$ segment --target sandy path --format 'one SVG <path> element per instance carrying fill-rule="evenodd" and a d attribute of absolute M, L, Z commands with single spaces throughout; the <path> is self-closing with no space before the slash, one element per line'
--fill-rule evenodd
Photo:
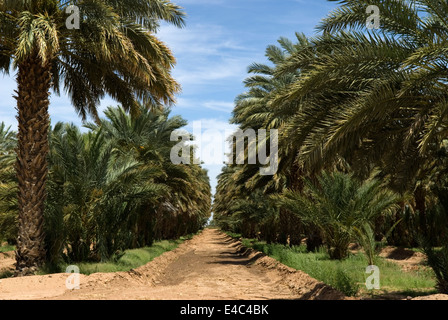
<path fill-rule="evenodd" d="M 242 299 L 246 300 L 279 299 L 344 299 L 341 294 L 302 272 L 291 269 L 255 251 L 242 247 L 240 243 L 215 229 L 206 229 L 201 234 L 182 244 L 176 249 L 166 253 L 143 266 L 129 272 L 107 273 L 99 273 L 88 276 L 81 275 L 80 290 L 67 290 L 65 286 L 66 274 L 61 274 L 3 279 L 0 283 L 0 299 L 62 299 L 66 300 L 77 299 L 112 299 L 116 300 L 139 299 L 174 300 L 223 300 L 233 300 Z"/>

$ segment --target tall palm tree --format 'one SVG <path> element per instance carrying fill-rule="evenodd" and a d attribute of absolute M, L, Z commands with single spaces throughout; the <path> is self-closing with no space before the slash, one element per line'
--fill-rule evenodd
<path fill-rule="evenodd" d="M 302 116 L 291 121 L 289 137 L 296 139 L 301 149 L 302 161 L 312 167 L 319 167 L 341 155 L 353 166 L 369 163 L 380 167 L 393 178 L 394 188 L 402 192 L 413 186 L 415 180 L 425 175 L 421 171 L 424 164 L 438 151 L 441 141 L 446 135 L 446 68 L 447 60 L 444 52 L 448 39 L 448 26 L 444 17 L 448 14 L 448 4 L 434 0 L 408 1 L 375 1 L 359 0 L 353 1 L 340 1 L 342 5 L 324 19 L 318 29 L 325 33 L 314 42 L 320 53 L 318 58 L 302 78 L 277 97 L 275 103 L 302 100 Z M 381 27 L 377 30 L 366 30 L 366 8 L 370 5 L 377 5 L 381 13 Z M 326 101 L 321 99 L 315 100 L 311 108 L 305 107 L 313 93 L 328 91 L 330 87 L 334 97 Z M 286 65 L 290 68 L 300 68 L 301 57 L 295 54 Z M 290 70 L 284 66 L 283 71 Z"/>
<path fill-rule="evenodd" d="M 383 176 L 389 177 L 391 187 L 400 193 L 411 192 L 414 198 L 412 205 L 421 222 L 421 231 L 425 233 L 429 176 L 447 133 L 447 107 L 446 66 L 448 62 L 444 53 L 448 40 L 448 25 L 445 19 L 448 9 L 446 2 L 433 0 L 409 1 L 341 1 L 341 6 L 324 19 L 318 28 L 325 33 L 315 44 L 319 48 L 330 46 L 331 51 L 323 51 L 303 77 L 277 98 L 276 103 L 292 100 L 308 101 L 311 95 L 331 87 L 334 92 L 333 96 L 344 99 L 314 100 L 314 108 L 304 108 L 302 114 L 291 122 L 288 137 L 295 140 L 301 149 L 300 160 L 308 166 L 317 170 L 341 157 L 350 164 L 357 174 L 364 176 L 375 166 L 381 168 Z M 368 5 L 377 5 L 381 13 L 381 25 L 378 30 L 366 30 L 366 9 Z M 293 57 L 288 66 L 300 67 L 298 57 Z"/>
<path fill-rule="evenodd" d="M 305 174 L 301 165 L 297 159 L 300 153 L 300 149 L 297 143 L 297 137 L 288 135 L 291 122 L 296 118 L 300 117 L 300 113 L 304 108 L 301 100 L 287 99 L 277 102 L 277 97 L 289 89 L 300 80 L 316 58 L 317 54 L 316 46 L 313 40 L 300 33 L 296 33 L 296 43 L 283 37 L 278 40 L 279 46 L 270 45 L 266 50 L 266 56 L 271 65 L 254 63 L 249 68 L 248 72 L 252 75 L 245 80 L 246 92 L 237 97 L 232 121 L 240 125 L 241 129 L 251 128 L 256 129 L 278 129 L 280 134 L 279 147 L 279 170 L 274 177 L 259 176 L 257 166 L 245 165 L 239 170 L 235 179 L 243 184 L 249 189 L 264 188 L 265 193 L 280 192 L 286 187 L 299 191 L 303 188 L 303 178 Z M 279 225 L 279 241 L 286 244 L 288 237 L 291 244 L 300 244 L 303 232 L 299 218 L 283 208 L 280 211 Z M 308 248 L 313 251 L 321 242 L 317 232 L 309 228 L 306 232 Z M 310 120 L 304 125 L 304 129 L 311 126 L 316 121 Z M 331 92 L 327 92 L 327 96 L 331 96 Z"/>
<path fill-rule="evenodd" d="M 137 115 L 127 114 L 123 108 L 109 108 L 105 111 L 106 119 L 101 119 L 100 125 L 90 124 L 86 126 L 95 130 L 102 130 L 113 142 L 117 160 L 130 158 L 139 162 L 142 168 L 149 168 L 154 172 L 148 182 L 166 187 L 156 203 L 149 204 L 140 213 L 135 221 L 135 229 L 137 234 L 142 236 L 138 239 L 139 245 L 149 245 L 154 238 L 174 238 L 196 231 L 203 226 L 210 215 L 210 185 L 206 171 L 198 165 L 173 164 L 170 160 L 171 150 L 178 142 L 170 141 L 171 133 L 183 127 L 188 123 L 179 116 L 169 117 L 170 110 L 158 111 L 150 111 L 142 107 Z"/>
<path fill-rule="evenodd" d="M 295 82 L 300 73 L 298 70 L 275 77 L 276 69 L 286 62 L 289 57 L 295 53 L 303 50 L 307 45 L 307 38 L 302 34 L 296 33 L 297 43 L 283 37 L 278 40 L 278 45 L 271 45 L 267 47 L 265 55 L 270 64 L 253 63 L 248 69 L 249 76 L 244 82 L 247 91 L 236 98 L 235 102 L 236 106 L 233 112 L 232 122 L 239 125 L 241 130 L 252 129 L 256 131 L 260 129 L 277 129 L 281 132 L 290 115 L 296 108 L 297 103 L 285 104 L 281 110 L 274 110 L 270 103 L 275 93 L 284 89 Z M 273 177 L 260 175 L 258 166 L 245 164 L 236 170 L 234 178 L 241 187 L 247 189 L 246 193 L 248 197 L 250 192 L 260 188 L 266 193 L 279 192 L 286 186 L 300 186 L 300 178 L 298 174 L 298 169 L 294 164 L 294 157 L 287 146 L 283 146 L 279 149 L 280 169 Z M 280 237 L 279 241 L 286 244 L 289 236 L 291 243 L 297 244 L 302 240 L 299 229 L 300 223 L 297 218 L 285 210 L 281 210 L 279 222 L 280 226 Z M 265 143 L 269 143 L 269 135 Z M 246 164 L 248 152 L 246 152 Z"/>
<path fill-rule="evenodd" d="M 47 237 L 52 238 L 46 244 L 52 253 L 48 256 L 55 262 L 60 256 L 64 245 L 68 256 L 75 261 L 81 261 L 91 258 L 106 260 L 118 250 L 129 249 L 131 237 L 139 235 L 131 233 L 133 222 L 141 211 L 141 207 L 149 203 L 155 203 L 164 190 L 164 186 L 153 182 L 152 177 L 157 174 L 157 168 L 144 167 L 136 160 L 130 157 L 122 157 L 118 160 L 113 151 L 115 141 L 110 139 L 100 130 L 90 132 L 82 134 L 78 128 L 72 125 L 63 125 L 58 123 L 52 132 L 51 143 L 49 199 L 47 203 L 46 214 L 51 217 L 46 222 Z"/>
<path fill-rule="evenodd" d="M 136 111 L 136 100 L 150 101 L 154 104 L 172 103 L 179 86 L 169 74 L 175 60 L 169 49 L 154 36 L 158 20 L 164 20 L 180 27 L 184 24 L 184 14 L 181 8 L 166 0 L 117 1 L 113 0 L 80 0 L 68 1 L 46 0 L 35 1 L 21 0 L 0 0 L 0 70 L 8 74 L 11 66 L 17 70 L 17 104 L 19 125 L 16 169 L 19 186 L 19 232 L 16 255 L 16 274 L 21 275 L 32 273 L 44 262 L 45 252 L 44 248 L 43 215 L 47 174 L 48 136 L 49 122 L 48 107 L 51 88 L 57 95 L 63 90 L 70 98 L 77 112 L 85 119 L 88 115 L 98 118 L 96 109 L 101 99 L 107 94 L 121 103 L 126 110 Z M 68 16 L 65 12 L 68 5 L 77 5 L 81 13 L 80 29 L 68 29 L 65 24 Z"/>

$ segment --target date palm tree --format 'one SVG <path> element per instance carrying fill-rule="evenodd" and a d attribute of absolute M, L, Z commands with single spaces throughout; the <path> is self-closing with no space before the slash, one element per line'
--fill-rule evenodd
<path fill-rule="evenodd" d="M 439 149 L 441 140 L 447 135 L 446 116 L 447 109 L 446 74 L 447 59 L 444 52 L 448 41 L 448 25 L 445 18 L 448 13 L 448 5 L 445 1 L 429 0 L 412 1 L 408 0 L 390 1 L 349 0 L 339 1 L 341 5 L 322 21 L 318 28 L 324 34 L 316 39 L 315 44 L 320 53 L 318 58 L 301 78 L 278 96 L 272 104 L 301 100 L 302 107 L 301 115 L 292 119 L 287 134 L 301 150 L 301 161 L 314 168 L 318 168 L 340 156 L 349 161 L 352 167 L 367 164 L 372 164 L 382 168 L 385 174 L 391 175 L 394 189 L 401 192 L 413 187 L 415 180 L 425 175 L 421 170 Z M 370 5 L 377 5 L 381 14 L 380 29 L 366 30 L 366 8 Z M 279 71 L 286 72 L 302 67 L 302 57 L 296 53 Z M 315 99 L 313 103 L 307 103 L 314 94 L 333 91 L 333 99 Z"/>
<path fill-rule="evenodd" d="M 50 171 L 48 186 L 48 199 L 46 207 L 46 222 L 45 227 L 47 239 L 46 243 L 48 260 L 53 262 L 61 257 L 64 245 L 67 256 L 73 261 L 84 261 L 90 259 L 106 260 L 118 250 L 124 250 L 130 247 L 131 236 L 138 236 L 140 232 L 130 233 L 132 222 L 139 215 L 141 208 L 148 203 L 155 203 L 165 188 L 163 185 L 155 183 L 150 179 L 157 174 L 157 168 L 144 167 L 136 160 L 129 157 L 116 157 L 113 151 L 116 145 L 100 130 L 83 133 L 73 125 L 57 123 L 51 134 Z"/>
<path fill-rule="evenodd" d="M 16 275 L 24 275 L 32 273 L 43 264 L 45 257 L 43 225 L 43 212 L 46 193 L 47 168 L 49 117 L 48 111 L 50 91 L 60 94 L 62 90 L 69 96 L 75 109 L 84 120 L 89 115 L 97 119 L 97 107 L 104 96 L 109 95 L 120 103 L 127 110 L 136 111 L 136 100 L 150 101 L 154 104 L 171 104 L 180 87 L 169 73 L 176 60 L 169 49 L 155 37 L 157 21 L 162 20 L 180 27 L 184 26 L 184 14 L 181 8 L 166 0 L 79 0 L 69 1 L 47 0 L 32 1 L 26 0 L 0 0 L 0 70 L 7 74 L 11 68 L 17 70 L 17 82 L 18 138 L 16 172 L 18 181 L 19 227 L 16 256 Z M 80 11 L 80 29 L 68 29 L 66 23 L 68 17 L 66 10 L 68 5 L 76 5 Z"/>
<path fill-rule="evenodd" d="M 94 130 L 102 130 L 113 142 L 115 146 L 114 150 L 118 159 L 131 157 L 140 163 L 143 168 L 151 168 L 153 172 L 151 183 L 164 186 L 165 190 L 160 196 L 158 202 L 143 209 L 135 222 L 135 229 L 140 238 L 138 242 L 142 245 L 150 245 L 153 238 L 174 238 L 196 231 L 205 224 L 210 215 L 211 198 L 209 180 L 206 172 L 198 165 L 173 164 L 170 159 L 171 149 L 178 143 L 170 140 L 171 133 L 185 126 L 187 122 L 179 116 L 170 117 L 170 110 L 160 111 L 145 110 L 143 106 L 137 116 L 127 114 L 123 108 L 109 108 L 105 111 L 106 119 L 102 119 L 99 126 L 92 124 L 87 126 Z"/>
<path fill-rule="evenodd" d="M 421 233 L 426 233 L 426 218 L 429 176 L 447 133 L 447 100 L 446 69 L 447 61 L 445 50 L 448 40 L 448 25 L 445 18 L 448 13 L 447 2 L 435 0 L 402 1 L 382 1 L 354 0 L 341 2 L 341 6 L 331 13 L 318 27 L 324 33 L 316 43 L 317 48 L 330 47 L 330 51 L 320 50 L 320 56 L 304 76 L 276 99 L 274 105 L 291 100 L 306 101 L 315 93 L 334 91 L 333 98 L 326 101 L 319 99 L 308 107 L 302 102 L 303 108 L 300 117 L 294 117 L 286 134 L 301 150 L 299 159 L 308 166 L 317 170 L 341 157 L 351 165 L 357 175 L 364 176 L 375 166 L 381 168 L 383 176 L 389 176 L 391 188 L 401 193 L 409 192 L 413 194 L 412 208 L 419 216 Z M 370 5 L 377 5 L 381 13 L 380 29 L 366 30 L 366 8 Z M 293 56 L 283 70 L 300 68 L 300 56 Z"/>
<path fill-rule="evenodd" d="M 300 75 L 300 70 L 296 70 L 276 76 L 278 67 L 286 63 L 292 55 L 307 50 L 308 46 L 308 39 L 302 34 L 296 33 L 297 43 L 283 37 L 278 40 L 278 45 L 269 45 L 264 53 L 270 64 L 253 63 L 248 69 L 249 76 L 244 82 L 247 91 L 236 98 L 235 102 L 236 106 L 233 112 L 232 122 L 239 125 L 241 130 L 252 129 L 277 129 L 282 132 L 283 128 L 297 108 L 297 103 L 286 103 L 277 108 L 270 103 L 277 92 L 284 90 L 294 83 Z M 301 183 L 299 169 L 295 164 L 295 150 L 287 143 L 279 147 L 279 172 L 272 177 L 259 175 L 259 167 L 254 165 L 243 165 L 236 170 L 234 179 L 242 188 L 246 188 L 249 194 L 255 190 L 261 188 L 265 194 L 279 192 L 286 187 L 300 188 Z M 301 239 L 300 228 L 301 224 L 298 218 L 292 214 L 282 209 L 279 214 L 279 241 L 286 244 L 289 236 L 290 244 L 300 244 Z"/>
<path fill-rule="evenodd" d="M 306 224 L 314 225 L 319 228 L 324 236 L 324 240 L 328 247 L 330 258 L 335 259 L 347 258 L 349 242 L 359 237 L 358 230 L 367 228 L 371 231 L 370 225 L 376 216 L 393 209 L 397 201 L 397 196 L 385 188 L 380 181 L 373 178 L 363 182 L 358 181 L 352 175 L 339 172 L 322 172 L 316 184 L 309 180 L 306 181 L 306 193 L 301 193 L 291 190 L 287 190 L 280 195 L 272 196 L 277 200 L 279 205 L 287 208 L 301 217 Z M 362 231 L 360 236 L 364 236 L 366 232 Z"/>

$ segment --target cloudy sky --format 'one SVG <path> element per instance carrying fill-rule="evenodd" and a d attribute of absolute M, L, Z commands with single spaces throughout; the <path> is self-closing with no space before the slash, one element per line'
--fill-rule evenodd
<path fill-rule="evenodd" d="M 171 114 L 183 116 L 190 124 L 187 130 L 192 131 L 193 121 L 200 121 L 203 132 L 212 129 L 223 133 L 233 128 L 228 123 L 236 96 L 244 91 L 243 81 L 247 76 L 247 66 L 254 62 L 265 63 L 264 51 L 268 45 L 275 44 L 280 37 L 294 38 L 295 32 L 302 32 L 310 36 L 314 34 L 317 23 L 329 13 L 336 4 L 323 0 L 172 0 L 185 9 L 187 16 L 187 26 L 183 29 L 163 25 L 158 34 L 160 39 L 164 41 L 172 50 L 177 59 L 177 65 L 174 71 L 174 76 L 182 86 L 182 92 L 177 98 L 177 103 Z M 0 120 L 15 127 L 15 102 L 12 96 L 15 89 L 14 74 L 7 76 L 0 75 Z M 66 96 L 57 97 L 52 94 L 50 110 L 53 123 L 59 121 L 71 122 L 82 125 Z M 222 166 L 214 162 L 205 165 L 209 172 L 213 188 L 216 183 L 216 177 Z M 104 99 L 101 108 L 117 104 L 110 99 Z"/>

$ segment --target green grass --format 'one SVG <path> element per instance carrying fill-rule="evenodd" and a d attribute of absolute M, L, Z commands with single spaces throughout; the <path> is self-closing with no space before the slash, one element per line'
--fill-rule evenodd
<path fill-rule="evenodd" d="M 5 271 L 0 271 L 0 279 L 8 278 L 13 276 L 13 272 L 9 270 L 3 270 Z"/>
<path fill-rule="evenodd" d="M 64 263 L 50 269 L 46 268 L 41 269 L 40 274 L 47 274 L 60 272 L 64 272 L 69 265 L 76 265 L 79 269 L 81 274 L 89 275 L 98 272 L 103 273 L 127 271 L 143 265 L 151 261 L 155 258 L 168 251 L 170 251 L 176 248 L 187 239 L 191 239 L 194 235 L 194 234 L 178 238 L 177 240 L 168 240 L 156 241 L 152 246 L 135 249 L 126 250 L 120 256 L 105 262 L 86 262 Z"/>
<path fill-rule="evenodd" d="M 2 244 L 4 245 L 0 245 L 0 253 L 10 252 L 15 250 L 16 249 L 14 245 L 10 245 L 5 243 Z M 13 276 L 13 272 L 9 270 L 0 270 L 0 279 L 11 277 Z M 1 244 L 1 240 L 0 242 Z"/>
<path fill-rule="evenodd" d="M 87 262 L 75 263 L 75 265 L 79 267 L 81 273 L 87 275 L 99 272 L 104 273 L 113 272 L 128 271 L 143 265 L 151 261 L 165 252 L 170 251 L 178 247 L 186 238 L 182 238 L 178 240 L 170 240 L 156 241 L 151 247 L 147 247 L 136 249 L 126 250 L 123 255 L 114 261 L 103 262 L 95 263 Z M 65 270 L 69 263 L 61 266 L 62 270 Z"/>
<path fill-rule="evenodd" d="M 381 288 L 378 290 L 367 290 L 365 283 L 370 274 L 364 273 L 368 264 L 366 258 L 362 253 L 352 254 L 346 259 L 341 261 L 337 260 L 331 260 L 324 248 L 317 252 L 311 253 L 307 252 L 305 246 L 297 246 L 289 247 L 278 244 L 267 244 L 264 242 L 251 239 L 242 239 L 242 243 L 247 247 L 251 247 L 268 255 L 286 265 L 295 269 L 304 271 L 312 277 L 338 289 L 348 296 L 384 297 L 389 296 L 414 296 L 431 294 L 436 293 L 435 287 L 436 283 L 433 271 L 429 268 L 422 266 L 416 271 L 403 272 L 400 266 L 383 258 L 378 257 L 376 265 L 380 268 L 380 284 Z M 240 238 L 238 234 L 232 234 L 233 237 Z"/>
<path fill-rule="evenodd" d="M 37 273 L 41 275 L 54 273 L 65 272 L 68 265 L 75 265 L 80 268 L 80 273 L 87 275 L 99 272 L 104 273 L 113 272 L 128 271 L 143 265 L 166 252 L 176 248 L 187 239 L 191 239 L 194 235 L 193 234 L 174 240 L 168 240 L 156 241 L 152 246 L 135 249 L 126 250 L 122 255 L 110 261 L 94 263 L 93 262 L 63 263 L 57 266 L 53 266 L 52 268 L 46 267 L 43 268 Z M 0 279 L 10 277 L 14 274 L 10 271 L 0 272 Z M 0 247 L 0 251 L 1 253 L 3 248 L 5 251 L 11 251 L 9 247 Z"/>
<path fill-rule="evenodd" d="M 13 245 L 6 244 L 1 246 L 0 247 L 0 253 L 9 252 L 9 251 L 13 251 L 15 250 L 15 246 Z"/>

